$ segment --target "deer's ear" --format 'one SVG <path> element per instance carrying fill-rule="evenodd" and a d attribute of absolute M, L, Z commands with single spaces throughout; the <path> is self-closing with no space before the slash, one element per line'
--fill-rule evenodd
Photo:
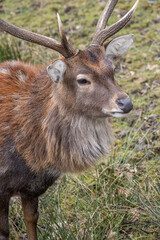
<path fill-rule="evenodd" d="M 128 34 L 130 35 L 125 35 L 117 38 L 113 40 L 107 44 L 106 43 L 106 47 L 104 43 L 104 45 L 106 48 L 106 55 L 109 59 L 109 60 L 113 61 L 115 59 L 120 57 L 127 52 L 127 51 L 133 42 L 133 34 Z"/>
<path fill-rule="evenodd" d="M 51 64 L 47 67 L 47 71 L 49 75 L 54 82 L 63 82 L 64 77 L 64 73 L 65 73 L 67 67 L 65 62 L 62 60 L 57 60 Z"/>

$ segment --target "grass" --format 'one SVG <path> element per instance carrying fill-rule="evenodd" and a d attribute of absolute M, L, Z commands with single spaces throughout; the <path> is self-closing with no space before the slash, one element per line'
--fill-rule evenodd
<path fill-rule="evenodd" d="M 159 63 L 160 57 L 159 46 L 160 42 L 159 29 L 159 15 L 160 9 L 159 0 L 151 1 L 141 0 L 134 18 L 120 34 L 135 33 L 135 43 L 126 56 L 116 63 L 116 78 L 124 90 L 129 93 L 134 103 L 134 109 L 128 119 L 113 119 L 113 126 L 116 138 L 114 147 L 106 160 L 98 165 L 93 169 L 77 176 L 66 176 L 58 180 L 57 184 L 49 189 L 40 199 L 40 218 L 38 224 L 38 231 L 39 239 L 52 240 L 69 239 L 87 240 L 124 239 L 139 240 L 143 239 L 154 240 L 160 239 L 160 183 L 159 179 L 160 155 L 160 78 Z M 17 0 L 13 1 L 5 0 L 3 4 L 4 12 L 0 16 L 12 23 L 46 35 L 58 39 L 56 14 L 57 10 L 62 17 L 68 37 L 75 46 L 82 49 L 89 44 L 95 27 L 95 23 L 104 6 L 105 1 L 78 0 L 74 1 L 29 0 L 23 1 Z M 15 59 L 20 59 L 24 61 L 30 61 L 35 64 L 48 63 L 58 56 L 56 52 L 22 41 L 13 39 L 13 37 L 1 35 L 0 54 L 0 61 Z M 14 198 L 10 207 L 10 217 L 11 239 L 25 239 L 26 233 L 26 228 L 24 223 L 19 200 Z M 125 1 L 120 0 L 109 23 L 111 24 L 115 21 L 131 7 L 134 1 Z"/>
<path fill-rule="evenodd" d="M 11 43 L 11 42 L 9 38 L 5 36 L 1 36 L 0 53 L 0 62 L 2 62 L 8 60 L 17 59 L 21 60 L 21 55 L 19 47 L 16 41 Z"/>

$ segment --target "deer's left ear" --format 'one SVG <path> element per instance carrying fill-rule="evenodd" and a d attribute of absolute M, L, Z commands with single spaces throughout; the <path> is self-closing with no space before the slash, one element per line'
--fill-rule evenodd
<path fill-rule="evenodd" d="M 128 34 L 130 35 L 125 35 L 117 38 L 113 40 L 107 44 L 104 44 L 104 45 L 106 48 L 106 55 L 109 59 L 110 60 L 112 61 L 117 58 L 120 57 L 127 52 L 128 48 L 130 47 L 133 42 L 133 34 Z"/>
<path fill-rule="evenodd" d="M 47 71 L 52 80 L 57 83 L 59 82 L 63 82 L 64 77 L 64 73 L 65 73 L 67 67 L 65 62 L 62 60 L 57 60 L 51 64 L 47 67 Z"/>

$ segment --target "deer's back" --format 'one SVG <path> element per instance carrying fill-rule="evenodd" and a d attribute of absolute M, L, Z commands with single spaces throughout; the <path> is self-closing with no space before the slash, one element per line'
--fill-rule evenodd
<path fill-rule="evenodd" d="M 37 196 L 45 192 L 48 187 L 56 180 L 60 172 L 52 170 L 51 174 L 49 170 L 44 171 L 44 170 L 38 173 L 30 169 L 30 167 L 26 164 L 26 160 L 20 155 L 16 148 L 15 140 L 15 136 L 19 134 L 19 133 L 23 134 L 23 129 L 20 129 L 16 120 L 16 116 L 24 109 L 19 109 L 19 103 L 20 101 L 22 106 L 27 104 L 27 100 L 31 98 L 31 88 L 35 81 L 37 73 L 37 68 L 30 65 L 19 62 L 6 62 L 0 65 L 0 195 L 4 194 L 11 195 L 18 194 L 23 195 L 27 194 L 28 195 Z"/>

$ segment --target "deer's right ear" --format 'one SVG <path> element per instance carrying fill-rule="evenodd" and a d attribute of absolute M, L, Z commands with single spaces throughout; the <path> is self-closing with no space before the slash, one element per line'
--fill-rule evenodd
<path fill-rule="evenodd" d="M 65 73 L 67 67 L 65 62 L 62 60 L 57 60 L 51 64 L 47 67 L 47 71 L 50 77 L 53 81 L 57 83 L 58 82 L 63 82 L 64 77 L 64 73 Z"/>

